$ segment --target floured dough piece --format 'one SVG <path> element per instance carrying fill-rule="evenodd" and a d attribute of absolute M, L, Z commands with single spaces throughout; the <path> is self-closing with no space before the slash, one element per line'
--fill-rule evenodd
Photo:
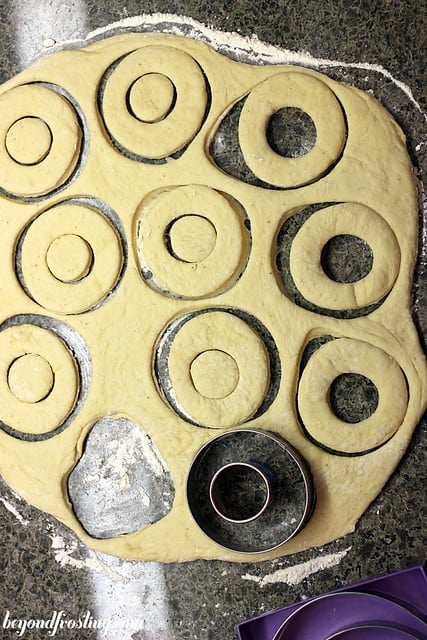
<path fill-rule="evenodd" d="M 242 561 L 283 555 L 322 545 L 350 531 L 396 467 L 426 406 L 426 366 L 409 312 L 417 242 L 417 195 L 403 134 L 386 110 L 370 95 L 311 70 L 283 65 L 252 66 L 227 59 L 200 42 L 168 35 L 129 33 L 45 58 L 5 84 L 0 93 L 0 224 L 3 250 L 0 254 L 2 314 L 0 321 L 0 470 L 5 480 L 29 502 L 66 523 L 90 547 L 125 558 L 168 561 L 214 558 Z M 308 465 L 318 499 L 313 513 L 304 512 L 304 528 L 275 550 L 256 554 L 238 553 L 217 543 L 197 525 L 186 502 L 186 479 L 205 472 L 203 485 L 208 491 L 216 460 L 188 476 L 194 457 L 213 438 L 240 427 L 274 434 L 291 446 Z M 317 135 L 296 154 L 284 155 L 269 134 L 272 116 L 306 113 Z M 253 451 L 238 447 L 222 451 L 224 461 L 257 464 Z M 118 506 L 104 519 L 93 519 L 90 500 Z M 353 267 L 350 275 L 339 274 L 334 265 L 340 261 Z M 353 405 L 357 395 L 364 410 L 358 414 Z M 291 125 L 287 139 L 299 135 Z"/>

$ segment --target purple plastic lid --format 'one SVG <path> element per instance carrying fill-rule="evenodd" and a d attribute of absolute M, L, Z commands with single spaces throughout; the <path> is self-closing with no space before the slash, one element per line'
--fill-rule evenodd
<path fill-rule="evenodd" d="M 345 591 L 368 593 L 380 596 L 400 605 L 417 616 L 421 620 L 427 623 L 427 577 L 425 565 L 419 565 L 413 567 L 402 569 L 384 576 L 378 577 L 356 584 L 342 588 L 334 593 Z M 237 633 L 240 640 L 272 640 L 278 629 L 291 614 L 312 600 L 296 603 L 272 611 L 242 622 L 237 627 Z M 369 621 L 364 623 L 371 626 L 375 623 Z M 317 640 L 317 638 L 310 638 L 310 640 Z"/>
<path fill-rule="evenodd" d="M 326 640 L 338 632 L 360 625 L 386 625 L 411 633 L 421 640 L 427 640 L 427 625 L 407 610 L 391 601 L 381 597 L 369 594 L 354 592 L 342 592 L 321 596 L 303 605 L 287 618 L 274 636 L 272 640 Z M 375 636 L 366 636 L 366 640 L 373 640 Z"/>
<path fill-rule="evenodd" d="M 365 626 L 361 627 L 354 627 L 328 637 L 327 640 L 417 640 L 416 636 L 407 633 L 399 629 L 393 627 L 379 626 Z"/>

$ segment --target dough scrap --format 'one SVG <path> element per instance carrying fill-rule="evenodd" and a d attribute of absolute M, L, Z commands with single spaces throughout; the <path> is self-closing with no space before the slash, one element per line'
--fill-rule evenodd
<path fill-rule="evenodd" d="M 0 220 L 4 250 L 0 254 L 0 296 L 3 301 L 1 323 L 22 313 L 32 318 L 47 314 L 61 324 L 61 341 L 35 321 L 0 331 L 0 420 L 13 422 L 16 430 L 33 431 L 44 439 L 28 442 L 0 429 L 0 471 L 7 482 L 31 503 L 67 524 L 89 547 L 125 558 L 170 562 L 200 558 L 245 561 L 276 557 L 324 544 L 350 531 L 400 461 L 426 405 L 426 365 L 409 312 L 417 242 L 417 194 L 404 136 L 390 115 L 372 96 L 307 68 L 242 64 L 222 56 L 200 42 L 167 34 L 126 34 L 95 43 L 83 49 L 55 53 L 32 66 L 0 88 Z M 212 437 L 247 420 L 244 426 L 274 432 L 288 441 L 308 461 L 317 491 L 317 507 L 304 530 L 273 552 L 250 556 L 222 548 L 198 529 L 185 500 L 186 479 L 193 457 Z M 88 536 L 75 514 L 66 492 L 67 478 L 81 457 L 87 435 L 98 419 L 112 414 L 127 417 L 151 437 L 171 473 L 175 489 L 174 507 L 164 518 L 134 533 L 100 540 Z M 302 207 L 332 202 L 338 230 L 353 233 L 352 218 L 374 253 L 373 275 L 354 284 L 331 283 L 344 306 L 385 295 L 383 302 L 369 314 L 348 320 L 307 311 L 282 293 L 275 263 L 277 236 L 285 221 Z M 333 364 L 340 373 L 360 344 L 377 385 L 385 388 L 389 404 L 373 413 L 362 448 L 379 447 L 363 455 L 335 455 L 307 437 L 296 410 L 299 367 L 304 348 L 313 338 L 332 335 Z M 160 393 L 153 366 L 158 339 L 177 317 L 210 309 L 200 316 L 220 318 L 199 332 L 183 331 L 171 364 L 172 389 L 187 412 L 215 429 L 196 426 L 173 408 Z M 265 123 L 273 111 L 291 105 L 308 112 L 317 128 L 316 144 L 307 154 L 291 159 L 274 154 L 266 143 Z M 314 214 L 297 235 L 291 268 L 310 296 L 330 296 L 317 258 L 335 223 L 322 212 Z M 209 154 L 211 142 L 231 107 L 248 94 L 237 134 L 246 160 L 258 176 L 277 188 L 251 186 L 219 169 Z M 47 397 L 36 402 L 19 401 L 8 385 L 8 372 L 13 360 L 28 353 L 44 357 L 56 376 Z M 240 374 L 235 389 L 223 396 L 209 385 L 203 396 L 194 386 L 190 367 L 207 350 L 222 350 L 236 361 Z M 52 242 L 68 233 L 86 240 L 93 250 L 93 265 L 86 271 L 51 274 L 46 257 Z M 25 164 L 29 157 L 7 149 L 7 134 L 13 124 L 25 117 L 43 118 L 52 133 L 52 147 L 40 146 L 35 163 Z M 176 217 L 199 215 L 215 227 L 214 247 L 208 255 L 190 249 L 189 262 L 172 233 L 172 252 L 167 234 Z M 298 404 L 309 430 L 312 424 L 311 388 L 320 380 L 318 361 L 328 344 L 313 355 L 301 377 Z M 270 354 L 260 333 L 224 310 L 238 309 L 256 319 L 274 339 L 280 360 L 272 376 Z M 42 221 L 79 201 L 83 208 L 74 226 L 48 224 L 51 235 L 32 235 Z M 153 73 L 169 79 L 174 91 L 164 82 L 158 101 L 140 99 L 141 79 Z M 389 357 L 400 389 L 403 376 L 410 393 L 394 395 L 375 356 Z M 88 348 L 93 366 L 84 369 L 63 343 L 71 335 Z M 86 386 L 67 427 L 57 433 L 56 426 L 76 400 L 78 376 Z M 376 261 L 384 261 L 385 254 L 394 268 L 377 279 Z M 105 246 L 94 246 L 100 219 L 106 229 Z M 273 379 L 276 386 L 262 412 L 256 410 Z M 255 342 L 246 353 L 240 348 L 250 336 Z M 343 449 L 356 452 L 352 435 Z M 289 99 L 290 86 L 299 99 Z M 250 370 L 254 351 L 258 364 Z M 329 433 L 328 446 L 337 444 Z M 340 207 L 350 212 L 340 218 Z"/>

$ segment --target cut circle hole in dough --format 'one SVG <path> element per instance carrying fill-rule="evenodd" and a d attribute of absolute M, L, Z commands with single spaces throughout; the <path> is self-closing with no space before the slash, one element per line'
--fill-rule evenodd
<path fill-rule="evenodd" d="M 335 415 L 341 420 L 348 423 L 355 423 L 360 422 L 374 414 L 378 406 L 378 391 L 376 385 L 368 378 L 360 374 L 352 373 L 345 373 L 337 376 L 331 384 L 329 391 L 329 398 L 331 407 Z"/>
<path fill-rule="evenodd" d="M 408 395 L 406 379 L 398 363 L 387 353 L 374 345 L 355 339 L 342 337 L 331 340 L 320 346 L 310 357 L 301 374 L 298 387 L 297 398 L 298 409 L 304 430 L 316 443 L 332 452 L 351 455 L 360 455 L 375 449 L 387 442 L 398 430 L 404 418 L 408 404 Z M 331 406 L 330 401 L 331 388 L 340 374 L 356 374 L 368 378 L 375 386 L 378 392 L 378 401 L 376 409 L 370 416 L 353 424 L 338 417 Z"/>
<path fill-rule="evenodd" d="M 234 358 L 229 354 L 217 349 L 211 349 L 198 354 L 191 364 L 190 371 L 192 381 L 195 388 L 199 393 L 208 398 L 224 398 L 230 395 L 234 391 L 238 384 L 239 380 L 239 368 Z"/>
<path fill-rule="evenodd" d="M 211 254 L 215 247 L 217 236 L 215 226 L 206 217 L 194 214 L 189 214 L 180 217 L 173 221 L 168 231 L 168 236 L 166 240 L 170 242 L 170 250 L 173 256 L 184 262 L 191 263 L 196 263 L 206 259 Z"/>
<path fill-rule="evenodd" d="M 176 98 L 176 91 L 174 86 L 170 79 L 165 75 L 158 73 L 148 73 L 138 78 L 129 89 L 128 99 L 130 111 L 134 117 L 142 122 L 151 123 L 155 123 L 164 119 L 170 112 L 173 108 Z"/>
<path fill-rule="evenodd" d="M 315 146 L 317 137 L 315 124 L 310 116 L 302 110 L 296 107 L 284 107 L 272 115 L 268 123 L 266 134 L 269 145 L 276 153 L 284 157 L 299 157 L 304 155 L 310 151 Z"/>
<path fill-rule="evenodd" d="M 93 265 L 94 258 L 92 249 L 90 245 L 85 239 L 78 235 L 74 234 L 64 234 L 54 239 L 47 250 L 46 259 L 48 268 L 54 277 L 64 283 L 74 283 L 79 281 L 88 276 Z"/>
<path fill-rule="evenodd" d="M 336 235 L 329 239 L 322 249 L 320 259 L 322 268 L 328 277 L 335 282 L 351 284 L 360 280 L 367 276 L 371 270 L 373 265 L 373 254 L 371 249 L 367 242 L 361 238 L 357 236 L 349 234 Z"/>
<path fill-rule="evenodd" d="M 10 157 L 18 163 L 24 165 L 32 165 L 40 163 L 48 154 L 51 148 L 52 142 L 52 133 L 48 125 L 40 118 L 32 116 L 27 116 L 19 119 L 14 122 L 7 132 L 5 142 L 6 147 Z"/>
<path fill-rule="evenodd" d="M 40 402 L 47 397 L 53 388 L 55 376 L 50 363 L 42 356 L 38 354 L 25 354 L 13 361 L 8 370 L 8 384 L 11 391 L 18 400 L 31 404 Z"/>

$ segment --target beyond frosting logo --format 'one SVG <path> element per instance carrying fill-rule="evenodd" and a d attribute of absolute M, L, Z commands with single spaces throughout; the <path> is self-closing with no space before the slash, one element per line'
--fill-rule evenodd
<path fill-rule="evenodd" d="M 69 618 L 65 610 L 54 611 L 50 617 L 46 619 L 42 618 L 14 618 L 11 612 L 7 610 L 2 621 L 2 628 L 7 630 L 16 637 L 24 637 L 24 635 L 36 629 L 42 629 L 47 631 L 46 636 L 53 637 L 65 630 L 102 630 L 113 629 L 117 623 L 121 629 L 132 629 L 136 630 L 140 628 L 140 620 L 128 620 L 98 619 L 94 618 L 90 611 L 83 612 L 78 618 Z"/>

